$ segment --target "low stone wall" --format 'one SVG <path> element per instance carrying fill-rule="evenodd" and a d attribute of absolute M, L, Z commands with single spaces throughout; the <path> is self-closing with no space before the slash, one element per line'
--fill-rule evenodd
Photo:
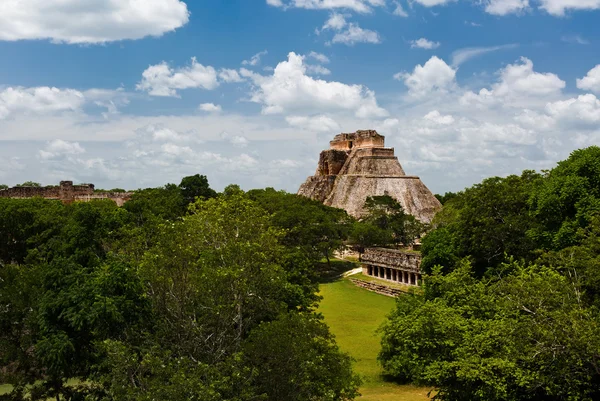
<path fill-rule="evenodd" d="M 384 295 L 391 297 L 397 297 L 406 292 L 399 289 L 393 288 L 383 285 L 365 281 L 357 279 L 349 279 L 357 286 L 379 294 Z"/>
<path fill-rule="evenodd" d="M 95 199 L 109 199 L 115 202 L 119 206 L 123 206 L 124 203 L 131 199 L 133 192 L 94 192 L 95 188 L 93 184 L 87 184 L 75 185 L 70 181 L 62 181 L 59 186 L 35 187 L 15 187 L 3 190 L 0 190 L 0 198 L 6 198 L 23 199 L 39 197 L 54 200 L 60 200 L 65 203 L 80 202 L 88 202 Z"/>

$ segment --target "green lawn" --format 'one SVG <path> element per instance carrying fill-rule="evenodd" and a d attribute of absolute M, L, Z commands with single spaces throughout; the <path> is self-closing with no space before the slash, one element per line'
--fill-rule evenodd
<path fill-rule="evenodd" d="M 0 385 L 0 395 L 3 395 L 8 393 L 13 390 L 11 385 Z"/>
<path fill-rule="evenodd" d="M 391 383 L 385 382 L 381 376 L 381 369 L 376 360 L 380 347 L 380 336 L 376 331 L 393 307 L 395 302 L 393 298 L 373 293 L 355 286 L 348 279 L 344 279 L 321 285 L 321 294 L 323 298 L 319 310 L 324 316 L 326 322 L 336 336 L 337 342 L 342 350 L 349 353 L 356 359 L 355 370 L 363 377 L 364 383 L 360 390 L 362 395 L 359 400 L 380 401 L 392 400 L 397 401 L 422 401 L 427 400 L 428 389 L 411 386 L 401 386 Z"/>

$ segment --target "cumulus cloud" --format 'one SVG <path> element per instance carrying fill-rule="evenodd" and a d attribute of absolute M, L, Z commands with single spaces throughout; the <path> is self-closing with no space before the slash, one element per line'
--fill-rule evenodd
<path fill-rule="evenodd" d="M 219 72 L 218 76 L 223 82 L 228 83 L 236 83 L 243 82 L 244 80 L 240 75 L 237 70 L 231 69 L 221 69 Z"/>
<path fill-rule="evenodd" d="M 84 94 L 79 91 L 71 89 L 62 89 L 46 87 L 22 88 L 24 87 L 9 87 L 0 91 L 0 120 L 9 117 L 15 113 L 47 113 L 65 111 L 75 111 L 80 109 L 84 104 L 86 100 Z"/>
<path fill-rule="evenodd" d="M 42 160 L 48 160 L 57 159 L 69 156 L 77 155 L 85 153 L 85 149 L 77 142 L 70 142 L 58 139 L 50 141 L 44 149 L 39 151 L 39 155 Z"/>
<path fill-rule="evenodd" d="M 486 0 L 485 5 L 486 3 L 485 11 L 490 14 L 504 16 L 513 13 L 518 13 L 523 11 L 529 8 L 529 0 Z"/>
<path fill-rule="evenodd" d="M 222 111 L 222 107 L 220 105 L 216 105 L 212 103 L 204 103 L 199 106 L 199 110 L 212 113 L 219 113 Z"/>
<path fill-rule="evenodd" d="M 414 40 L 410 42 L 411 44 L 411 48 L 418 48 L 425 49 L 429 50 L 438 48 L 441 44 L 438 42 L 431 41 L 425 38 L 419 38 L 421 39 Z"/>
<path fill-rule="evenodd" d="M 451 115 L 442 115 L 438 110 L 434 110 L 424 116 L 424 119 L 432 122 L 436 124 L 444 125 L 448 125 L 454 123 L 454 117 Z"/>
<path fill-rule="evenodd" d="M 281 0 L 267 0 L 267 4 L 278 7 L 285 8 L 322 9 L 346 9 L 361 13 L 370 13 L 374 7 L 381 7 L 385 6 L 385 0 L 289 0 L 285 1 Z"/>
<path fill-rule="evenodd" d="M 178 97 L 178 90 L 194 88 L 199 88 L 208 90 L 212 90 L 219 86 L 216 69 L 210 66 L 204 66 L 198 62 L 194 56 L 190 66 L 177 69 L 172 68 L 165 62 L 148 67 L 142 74 L 142 81 L 136 85 L 137 90 L 146 91 L 150 96 Z"/>
<path fill-rule="evenodd" d="M 580 121 L 591 124 L 594 124 L 595 129 L 600 121 L 600 101 L 594 94 L 586 94 L 578 97 L 556 102 L 550 103 L 546 106 L 547 113 L 553 117 L 561 120 Z"/>
<path fill-rule="evenodd" d="M 581 10 L 595 10 L 600 9 L 600 0 L 539 0 L 541 4 L 540 7 L 546 11 L 550 14 L 557 16 L 564 16 L 566 12 L 570 10 L 574 11 Z"/>
<path fill-rule="evenodd" d="M 378 106 L 374 92 L 361 85 L 349 85 L 338 82 L 315 79 L 307 75 L 307 68 L 304 62 L 304 57 L 293 52 L 288 54 L 288 60 L 278 64 L 272 76 L 264 76 L 247 71 L 241 71 L 252 79 L 256 87 L 250 96 L 252 101 L 263 105 L 263 114 L 275 114 L 304 112 L 315 113 L 326 111 L 350 111 L 360 118 L 381 117 L 388 115 L 386 111 Z"/>
<path fill-rule="evenodd" d="M 361 28 L 358 24 L 354 23 L 350 23 L 346 29 L 335 34 L 330 43 L 340 43 L 345 44 L 351 46 L 357 43 L 367 43 L 376 44 L 381 43 L 381 39 L 379 34 L 375 31 L 370 30 Z"/>
<path fill-rule="evenodd" d="M 329 18 L 324 24 L 321 29 L 322 31 L 325 30 L 331 29 L 332 30 L 340 30 L 347 26 L 347 22 L 345 16 L 342 14 L 336 13 L 332 13 Z"/>
<path fill-rule="evenodd" d="M 82 4 L 82 0 L 4 0 L 0 6 L 0 40 L 8 41 L 49 39 L 53 41 L 74 44 L 90 43 L 95 44 L 130 39 L 140 39 L 147 36 L 160 36 L 183 26 L 189 22 L 189 13 L 186 3 L 180 0 L 98 0 Z"/>
<path fill-rule="evenodd" d="M 286 120 L 290 126 L 307 130 L 314 132 L 334 132 L 340 130 L 340 126 L 336 121 L 329 117 L 324 115 L 320 115 L 311 117 L 307 116 L 290 116 L 286 117 Z"/>
<path fill-rule="evenodd" d="M 523 56 L 518 64 L 510 64 L 500 71 L 500 80 L 489 89 L 481 89 L 479 93 L 467 92 L 460 101 L 464 104 L 480 104 L 491 105 L 502 101 L 507 98 L 514 99 L 532 97 L 546 97 L 560 94 L 566 83 L 553 73 L 538 73 L 533 70 L 533 62 Z"/>
<path fill-rule="evenodd" d="M 247 147 L 249 143 L 248 139 L 243 136 L 234 136 L 229 139 L 229 142 L 234 146 L 239 148 L 243 148 Z"/>
<path fill-rule="evenodd" d="M 577 79 L 577 88 L 584 90 L 588 90 L 600 94 L 600 64 L 599 64 L 587 73 L 585 77 L 581 79 Z"/>
<path fill-rule="evenodd" d="M 256 66 L 260 64 L 261 60 L 262 57 L 268 54 L 268 50 L 264 50 L 254 55 L 248 60 L 246 60 L 242 61 L 242 65 L 251 66 Z"/>
<path fill-rule="evenodd" d="M 348 23 L 345 16 L 337 13 L 332 13 L 319 32 L 317 28 L 317 34 L 327 30 L 332 30 L 336 32 L 333 38 L 326 44 L 339 43 L 351 46 L 357 43 L 368 43 L 377 44 L 381 42 L 380 34 L 375 31 L 361 28 L 357 23 L 352 22 Z"/>
<path fill-rule="evenodd" d="M 449 66 L 440 58 L 434 56 L 423 65 L 417 65 L 414 69 L 412 73 L 402 72 L 395 74 L 394 78 L 398 80 L 403 81 L 408 88 L 411 95 L 418 96 L 424 96 L 434 91 L 445 92 L 455 87 L 456 70 Z"/>

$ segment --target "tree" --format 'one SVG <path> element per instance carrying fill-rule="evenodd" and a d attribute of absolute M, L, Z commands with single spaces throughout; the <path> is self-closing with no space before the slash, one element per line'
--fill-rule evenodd
<path fill-rule="evenodd" d="M 17 184 L 16 187 L 41 187 L 41 184 L 36 182 L 31 181 L 27 181 L 21 184 Z"/>
<path fill-rule="evenodd" d="M 259 204 L 272 215 L 271 220 L 274 225 L 285 230 L 282 244 L 289 248 L 299 247 L 316 263 L 324 257 L 330 265 L 330 260 L 334 252 L 341 249 L 344 245 L 344 241 L 348 238 L 352 220 L 344 210 L 328 207 L 317 201 L 293 194 L 289 194 L 282 191 L 276 191 L 270 187 L 265 190 L 254 190 L 249 192 L 248 196 Z"/>
<path fill-rule="evenodd" d="M 540 244 L 540 248 L 557 250 L 578 244 L 581 238 L 578 234 L 578 229 L 587 227 L 591 222 L 594 216 L 600 212 L 600 147 L 596 146 L 574 151 L 567 160 L 559 162 L 557 167 L 546 174 L 545 178 L 539 188 L 532 196 L 530 202 L 532 214 L 540 224 L 532 230 L 531 236 Z"/>
<path fill-rule="evenodd" d="M 529 234 L 538 224 L 530 212 L 529 200 L 543 177 L 533 171 L 524 171 L 521 176 L 512 175 L 505 178 L 496 177 L 490 178 L 460 193 L 445 204 L 443 209 L 433 221 L 434 230 L 423 239 L 423 261 L 422 268 L 426 271 L 431 271 L 436 263 L 445 263 L 459 260 L 465 257 L 470 257 L 476 272 L 481 275 L 505 261 L 508 256 L 530 260 L 534 259 L 533 251 L 537 248 L 537 243 Z M 453 266 L 444 265 L 446 270 L 451 270 Z M 437 230 L 443 230 L 440 234 Z"/>
<path fill-rule="evenodd" d="M 280 316 L 277 320 L 264 323 L 251 333 L 244 347 L 244 353 L 249 365 L 258 371 L 255 380 L 257 392 L 267 394 L 267 401 L 340 400 L 352 400 L 358 395 L 358 388 L 361 382 L 359 377 L 352 372 L 352 359 L 340 351 L 326 325 L 316 316 L 291 312 Z"/>
<path fill-rule="evenodd" d="M 217 195 L 216 191 L 210 188 L 207 177 L 203 175 L 195 174 L 197 175 L 184 177 L 179 185 L 184 201 L 188 204 L 192 203 L 198 198 L 208 199 L 213 198 Z"/>
<path fill-rule="evenodd" d="M 452 192 L 446 192 L 444 195 L 436 194 L 435 193 L 435 197 L 439 200 L 442 205 L 446 204 L 448 201 L 456 197 L 459 194 Z"/>
<path fill-rule="evenodd" d="M 389 246 L 397 244 L 402 244 L 406 246 L 412 246 L 425 230 L 427 227 L 412 216 L 405 213 L 400 203 L 395 199 L 388 195 L 382 196 L 375 196 L 367 198 L 364 206 L 368 213 L 363 219 L 354 225 L 351 237 L 353 243 L 357 245 L 361 251 L 366 247 L 375 246 Z"/>
<path fill-rule="evenodd" d="M 0 184 L 0 190 L 10 189 L 9 188 L 9 186 L 5 184 Z"/>
<path fill-rule="evenodd" d="M 473 274 L 470 264 L 462 261 L 454 271 L 444 276 L 437 270 L 424 280 L 423 296 L 415 294 L 399 298 L 397 307 L 383 327 L 382 350 L 379 357 L 386 373 L 400 381 L 433 386 L 439 390 L 434 399 L 449 401 L 484 400 L 506 401 L 551 399 L 594 400 L 600 396 L 600 373 L 596 367 L 600 353 L 600 317 L 596 308 L 588 308 L 582 301 L 580 285 L 554 270 L 535 265 L 526 266 L 513 262 L 502 266 L 503 275 L 490 280 L 478 280 Z"/>

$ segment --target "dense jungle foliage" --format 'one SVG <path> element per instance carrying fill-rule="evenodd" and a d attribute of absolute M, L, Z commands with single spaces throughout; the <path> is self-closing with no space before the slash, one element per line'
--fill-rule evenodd
<path fill-rule="evenodd" d="M 436 387 L 436 399 L 451 401 L 574 400 L 599 400 L 600 394 L 600 147 L 591 147 L 573 152 L 569 159 L 558 163 L 557 167 L 541 174 L 526 170 L 519 176 L 490 178 L 459 193 L 441 197 L 444 207 L 434 220 L 433 228 L 422 241 L 423 268 L 427 273 L 422 291 L 398 298 L 396 308 L 382 328 L 382 349 L 379 358 L 387 375 L 394 380 Z"/>
<path fill-rule="evenodd" d="M 351 358 L 340 351 L 322 318 L 314 312 L 318 301 L 318 283 L 324 260 L 343 245 L 354 222 L 344 212 L 307 199 L 269 189 L 245 193 L 233 185 L 219 195 L 209 187 L 205 176 L 185 177 L 181 184 L 137 191 L 122 209 L 109 200 L 68 205 L 44 199 L 0 199 L 0 382 L 14 385 L 13 393 L 1 397 L 7 400 L 154 400 L 347 400 L 355 398 L 360 380 L 351 370 Z"/>

